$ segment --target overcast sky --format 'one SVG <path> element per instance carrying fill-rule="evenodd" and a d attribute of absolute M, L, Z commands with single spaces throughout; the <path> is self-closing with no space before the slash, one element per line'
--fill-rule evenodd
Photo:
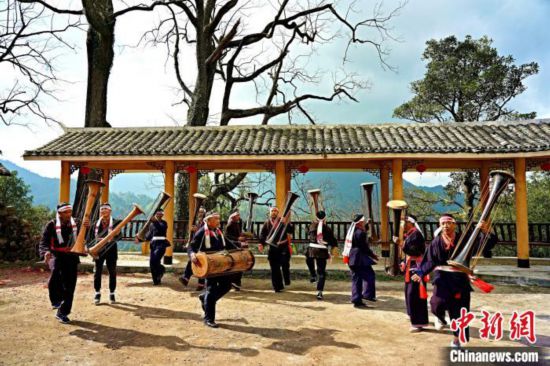
<path fill-rule="evenodd" d="M 518 64 L 534 61 L 539 63 L 540 73 L 526 80 L 527 91 L 513 101 L 512 106 L 522 112 L 536 111 L 539 118 L 550 118 L 550 51 L 547 22 L 550 15 L 550 1 L 542 0 L 462 0 L 411 0 L 393 21 L 393 34 L 402 41 L 387 43 L 391 50 L 388 62 L 397 68 L 397 72 L 383 70 L 371 48 L 363 47 L 353 50 L 347 67 L 371 82 L 371 88 L 358 94 L 359 103 L 345 102 L 334 105 L 316 103 L 308 105 L 320 124 L 354 123 L 375 123 L 393 121 L 393 109 L 411 97 L 409 83 L 423 77 L 426 65 L 420 59 L 427 40 L 455 35 L 461 39 L 468 34 L 476 38 L 487 35 L 494 40 L 493 44 L 501 55 L 513 54 Z M 172 105 L 177 99 L 174 93 L 175 83 L 171 64 L 165 65 L 165 48 L 133 48 L 124 46 L 135 44 L 139 35 L 154 14 L 144 13 L 136 15 L 126 15 L 117 21 L 116 36 L 116 54 L 109 86 L 108 120 L 114 127 L 131 126 L 159 126 L 174 125 L 173 119 L 179 119 L 186 114 L 184 107 Z M 71 34 L 71 40 L 79 46 L 76 52 L 66 52 L 57 60 L 61 78 L 72 82 L 62 85 L 61 101 L 48 103 L 45 108 L 68 126 L 83 127 L 86 77 L 85 32 Z M 39 147 L 61 134 L 61 129 L 31 120 L 32 128 L 0 125 L 0 149 L 3 153 L 2 157 L 45 176 L 59 177 L 59 162 L 26 162 L 22 160 L 23 151 Z M 319 48 L 317 57 L 311 59 L 312 66 L 329 72 L 341 66 L 341 60 L 333 56 L 346 46 L 341 42 Z M 421 177 L 416 174 L 407 174 L 406 178 L 416 184 L 429 185 L 445 182 L 445 175 L 425 174 Z M 373 1 L 357 1 L 358 6 L 369 16 L 374 5 Z M 250 98 L 251 92 L 237 93 L 232 103 L 246 103 Z M 396 6 L 397 1 L 385 1 L 382 8 L 389 10 Z M 59 2 L 75 8 L 79 7 L 79 1 Z M 8 75 L 0 75 L 0 82 Z"/>

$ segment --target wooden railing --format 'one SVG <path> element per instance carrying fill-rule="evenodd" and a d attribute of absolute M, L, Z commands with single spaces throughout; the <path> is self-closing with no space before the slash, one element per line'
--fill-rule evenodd
<path fill-rule="evenodd" d="M 531 246 L 550 246 L 550 223 L 529 223 L 529 240 Z M 499 244 L 506 245 L 515 245 L 516 241 L 516 234 L 515 223 L 497 223 L 493 225 L 493 230 L 497 236 Z M 293 222 L 294 228 L 293 242 L 297 244 L 307 243 L 308 239 L 308 231 L 310 222 L 304 221 Z M 177 219 L 174 223 L 174 240 L 177 245 L 187 241 L 187 221 Z M 123 240 L 132 240 L 140 229 L 145 224 L 145 220 L 134 220 L 124 227 L 122 231 Z M 327 222 L 335 234 L 339 242 L 343 242 L 350 222 Z M 419 222 L 419 225 L 425 236 L 427 241 L 431 241 L 434 232 L 439 226 L 437 222 Z M 254 232 L 259 233 L 264 222 L 254 222 Z M 459 222 L 457 224 L 459 232 L 463 231 L 467 223 Z M 380 223 L 375 223 L 375 231 L 380 234 Z M 390 235 L 392 235 L 392 229 L 390 224 Z M 226 223 L 222 222 L 222 228 Z"/>

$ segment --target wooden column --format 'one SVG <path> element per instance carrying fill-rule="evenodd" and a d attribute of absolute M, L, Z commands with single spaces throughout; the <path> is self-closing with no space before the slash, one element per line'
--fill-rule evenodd
<path fill-rule="evenodd" d="M 404 196 L 403 195 L 403 174 L 402 176 L 403 168 L 403 159 L 393 159 L 392 162 L 392 200 L 402 200 Z"/>
<path fill-rule="evenodd" d="M 69 203 L 70 197 L 70 163 L 67 161 L 61 161 L 60 187 L 59 196 L 59 202 L 65 202 Z"/>
<path fill-rule="evenodd" d="M 389 200 L 389 166 L 383 164 L 380 169 L 380 233 L 382 256 L 385 257 L 389 257 L 389 231 L 388 210 L 386 205 Z"/>
<path fill-rule="evenodd" d="M 483 161 L 482 164 L 481 168 L 479 169 L 480 179 L 480 204 L 483 208 L 485 204 L 487 199 L 487 195 L 489 191 L 489 167 L 488 162 Z"/>
<path fill-rule="evenodd" d="M 289 171 L 287 171 L 286 165 L 285 161 L 276 161 L 275 167 L 276 183 L 276 205 L 281 212 L 284 206 L 287 193 L 290 189 L 290 179 L 291 175 Z"/>
<path fill-rule="evenodd" d="M 526 171 L 526 162 L 525 158 L 518 158 L 514 160 L 515 182 L 516 221 L 516 231 L 518 267 L 523 268 L 529 268 L 529 244 L 528 221 L 527 196 Z"/>
<path fill-rule="evenodd" d="M 109 192 L 110 174 L 110 170 L 108 169 L 103 169 L 103 171 L 102 182 L 106 185 L 102 188 L 101 199 L 101 203 L 104 203 L 109 202 Z"/>
<path fill-rule="evenodd" d="M 189 220 L 191 220 L 194 213 L 195 207 L 195 200 L 193 196 L 193 194 L 197 193 L 198 191 L 198 172 L 191 172 L 193 173 L 189 173 L 189 187 L 188 204 L 189 212 L 188 216 Z M 187 233 L 190 233 L 192 223 L 193 222 L 189 221 L 187 229 Z M 188 240 L 191 238 L 187 238 Z"/>
<path fill-rule="evenodd" d="M 166 237 L 171 244 L 171 246 L 166 249 L 166 252 L 163 260 L 164 264 L 172 264 L 174 243 L 174 202 L 175 194 L 174 196 L 175 176 L 175 165 L 174 161 L 166 161 L 165 166 L 165 192 L 169 194 L 172 198 L 166 206 L 164 212 L 164 220 L 167 222 L 168 226 Z"/>

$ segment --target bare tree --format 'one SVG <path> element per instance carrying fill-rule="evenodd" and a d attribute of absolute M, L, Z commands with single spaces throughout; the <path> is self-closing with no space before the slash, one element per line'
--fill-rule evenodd
<path fill-rule="evenodd" d="M 344 66 L 347 60 L 350 48 L 355 45 L 368 45 L 373 47 L 382 65 L 391 68 L 386 62 L 387 50 L 383 43 L 391 37 L 389 23 L 402 6 L 383 16 L 380 6 L 375 7 L 372 17 L 353 22 L 349 19 L 360 16 L 353 3 L 345 8 L 323 0 L 305 2 L 295 1 L 244 1 L 186 0 L 165 5 L 170 9 L 170 17 L 161 20 L 155 28 L 145 34 L 142 38 L 154 45 L 161 43 L 167 45 L 168 55 L 172 59 L 183 102 L 188 106 L 187 124 L 193 126 L 205 126 L 211 117 L 210 108 L 214 87 L 217 82 L 224 93 L 219 106 L 219 125 L 227 125 L 231 120 L 258 116 L 265 125 L 272 117 L 287 114 L 290 121 L 293 112 L 299 112 L 314 124 L 314 120 L 304 104 L 309 101 L 333 101 L 343 99 L 357 101 L 354 95 L 357 91 L 367 87 L 368 83 L 342 68 L 339 73 L 333 73 L 330 87 L 324 92 L 311 92 L 311 84 L 321 86 L 325 82 L 326 71 L 312 69 L 310 60 L 315 57 L 316 47 L 346 36 L 347 44 L 341 55 Z M 257 96 L 256 105 L 243 108 L 231 105 L 231 95 L 250 84 Z M 188 77 L 192 69 L 194 75 Z M 195 77 L 193 84 L 189 79 Z"/>
<path fill-rule="evenodd" d="M 133 11 L 151 11 L 157 6 L 170 2 L 160 1 L 154 1 L 148 5 L 140 4 L 127 6 L 125 1 L 120 1 L 124 5 L 122 9 L 115 11 L 112 0 L 82 0 L 83 9 L 60 9 L 43 0 L 17 0 L 21 3 L 37 4 L 54 13 L 80 17 L 84 15 L 88 24 L 86 45 L 87 51 L 88 66 L 85 122 L 83 127 L 111 127 L 106 119 L 108 82 L 114 58 L 115 25 L 118 17 Z"/>
<path fill-rule="evenodd" d="M 383 43 L 391 37 L 389 24 L 391 19 L 396 16 L 402 4 L 384 16 L 380 6 L 375 7 L 372 17 L 352 22 L 350 18 L 361 18 L 353 4 L 341 7 L 323 0 L 305 2 L 295 1 L 251 1 L 182 0 L 164 4 L 169 11 L 168 16 L 161 19 L 155 28 L 144 34 L 142 40 L 155 47 L 161 44 L 167 47 L 167 59 L 172 61 L 181 97 L 177 103 L 185 103 L 188 108 L 186 123 L 191 126 L 205 126 L 214 114 L 219 121 L 214 123 L 224 126 L 236 119 L 257 118 L 263 124 L 268 124 L 272 118 L 286 115 L 290 124 L 296 113 L 301 114 L 313 125 L 315 118 L 305 105 L 310 101 L 322 101 L 331 102 L 344 99 L 358 102 L 354 95 L 359 91 L 368 87 L 368 82 L 345 70 L 349 49 L 356 45 L 371 45 L 383 67 L 392 68 L 386 61 L 388 51 Z M 342 68 L 336 72 L 328 73 L 323 70 L 311 68 L 311 60 L 316 57 L 317 47 L 345 37 L 348 45 L 342 49 Z M 219 177 L 220 183 L 210 197 L 213 201 L 220 195 L 228 196 L 231 187 L 236 187 L 246 175 L 242 174 L 231 174 Z M 231 95 L 248 88 L 256 96 L 253 105 L 242 107 L 232 104 Z M 213 98 L 215 87 L 222 94 L 221 103 Z M 329 86 L 322 90 L 322 86 L 327 84 L 326 76 L 332 75 Z M 210 105 L 216 106 L 216 113 L 211 113 Z"/>
<path fill-rule="evenodd" d="M 141 4 L 127 5 L 125 1 L 120 1 L 124 8 L 115 11 L 112 0 L 82 0 L 83 9 L 60 9 L 43 0 L 18 0 L 18 2 L 36 5 L 58 14 L 65 14 L 69 17 L 76 17 L 85 16 L 88 24 L 86 42 L 88 66 L 86 101 L 84 127 L 111 127 L 106 119 L 107 111 L 107 96 L 110 73 L 114 60 L 115 25 L 118 17 L 133 11 L 150 11 L 159 5 L 164 5 L 165 1 L 155 1 L 147 5 Z M 77 187 L 77 192 L 75 196 L 75 212 L 80 212 L 83 193 L 85 177 L 79 172 Z"/>
<path fill-rule="evenodd" d="M 47 112 L 43 105 L 45 99 L 57 99 L 55 86 L 59 81 L 54 63 L 55 58 L 61 54 L 63 48 L 73 48 L 62 37 L 64 32 L 71 28 L 80 26 L 78 20 L 64 22 L 45 13 L 43 7 L 30 4 L 22 4 L 12 0 L 7 0 L 0 10 L 0 59 L 1 81 L 5 87 L 0 88 L 0 120 L 4 125 L 17 124 L 28 125 L 27 121 L 21 122 L 21 118 L 33 115 L 47 123 L 60 123 L 51 114 Z"/>

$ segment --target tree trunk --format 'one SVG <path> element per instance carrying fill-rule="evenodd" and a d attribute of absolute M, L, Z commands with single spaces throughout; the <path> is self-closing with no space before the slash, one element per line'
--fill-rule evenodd
<path fill-rule="evenodd" d="M 475 189 L 477 182 L 474 173 L 470 172 L 466 172 L 464 175 L 463 184 L 465 203 L 465 210 L 467 213 L 467 217 L 469 217 L 473 214 L 475 197 Z"/>
<path fill-rule="evenodd" d="M 85 118 L 84 127 L 111 127 L 106 119 L 107 109 L 107 96 L 108 82 L 114 58 L 114 37 L 115 21 L 112 0 L 82 0 L 85 15 L 89 24 L 86 43 L 87 47 L 88 73 Z M 85 204 L 85 197 L 81 196 L 85 193 L 84 185 L 86 178 L 79 171 L 73 208 L 76 218 L 82 214 Z"/>
<path fill-rule="evenodd" d="M 88 76 L 85 121 L 85 127 L 110 127 L 106 120 L 107 108 L 107 98 L 108 82 L 114 58 L 114 37 L 115 19 L 113 13 L 113 6 L 111 0 L 83 0 L 84 12 L 89 24 L 86 45 L 87 43 Z"/>
<path fill-rule="evenodd" d="M 189 217 L 189 175 L 184 173 L 179 173 L 177 176 L 175 198 L 175 218 L 178 220 L 187 220 Z"/>
<path fill-rule="evenodd" d="M 207 63 L 206 59 L 215 51 L 215 46 L 210 35 L 205 30 L 210 19 L 208 15 L 204 13 L 204 9 L 197 7 L 197 35 L 196 50 L 197 76 L 187 116 L 187 122 L 189 126 L 204 126 L 208 122 L 209 112 L 209 103 L 213 86 L 215 71 L 215 63 Z"/>

